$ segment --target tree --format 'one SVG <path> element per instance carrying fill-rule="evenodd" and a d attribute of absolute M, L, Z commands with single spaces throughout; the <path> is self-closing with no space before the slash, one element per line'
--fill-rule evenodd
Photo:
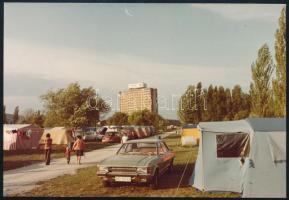
<path fill-rule="evenodd" d="M 251 112 L 252 116 L 264 117 L 268 117 L 273 116 L 274 112 L 273 109 L 272 100 L 273 98 L 271 92 L 272 94 L 272 89 L 270 83 L 272 72 L 273 74 L 274 67 L 272 63 L 272 58 L 267 44 L 265 44 L 259 49 L 258 53 L 258 57 L 251 67 L 252 73 L 252 77 L 253 83 L 252 81 L 250 86 L 251 106 Z"/>
<path fill-rule="evenodd" d="M 219 101 L 218 103 L 219 96 L 218 98 L 219 94 L 218 88 L 219 87 L 215 86 L 213 91 L 212 98 L 212 105 L 211 105 L 212 107 L 211 116 L 212 114 L 211 121 L 216 121 L 220 120 L 218 116 L 219 108 Z"/>
<path fill-rule="evenodd" d="M 242 119 L 248 117 L 250 113 L 250 95 L 243 92 L 240 85 L 235 85 L 233 89 L 226 88 L 226 89 L 222 86 L 213 86 L 211 83 L 208 88 L 202 88 L 200 81 L 197 85 L 197 87 L 190 85 L 182 96 L 179 103 L 179 108 L 178 112 L 180 120 L 183 124 L 188 123 L 198 123 L 201 121 L 218 121 L 227 120 Z"/>
<path fill-rule="evenodd" d="M 81 89 L 79 83 L 71 83 L 67 88 L 63 88 L 56 91 L 49 90 L 46 94 L 42 95 L 41 98 L 44 104 L 44 109 L 46 117 L 45 119 L 44 126 L 56 126 L 77 127 L 94 126 L 99 119 L 99 116 L 104 113 L 107 113 L 110 109 L 110 107 L 101 97 L 97 96 L 95 90 L 91 87 Z"/>
<path fill-rule="evenodd" d="M 42 127 L 43 127 L 44 122 L 45 118 L 44 114 L 41 113 L 39 109 L 38 111 L 35 112 L 34 117 L 34 124 L 36 124 Z"/>
<path fill-rule="evenodd" d="M 191 85 L 189 85 L 186 91 L 181 97 L 179 101 L 179 104 L 178 115 L 182 123 L 196 123 L 197 121 L 195 103 L 196 105 L 195 98 L 195 86 Z"/>
<path fill-rule="evenodd" d="M 23 120 L 20 122 L 23 123 L 32 124 L 33 122 L 34 115 L 35 111 L 31 108 L 27 109 L 23 112 Z"/>
<path fill-rule="evenodd" d="M 285 7 L 281 10 L 281 15 L 279 19 L 279 27 L 276 32 L 275 35 L 275 58 L 277 63 L 276 66 L 276 77 L 272 82 L 273 87 L 275 115 L 279 117 L 282 117 L 286 115 L 286 11 Z"/>
<path fill-rule="evenodd" d="M 225 90 L 223 86 L 219 86 L 218 93 L 218 107 L 217 114 L 218 118 L 217 118 L 219 121 L 224 119 L 226 117 L 227 113 L 227 109 L 226 100 L 227 102 Z"/>
<path fill-rule="evenodd" d="M 228 88 L 227 87 L 225 91 L 225 95 L 226 103 L 225 101 L 226 109 L 226 114 L 225 119 L 228 120 L 232 120 L 233 117 L 232 114 L 233 105 L 232 100 L 231 90 Z"/>
<path fill-rule="evenodd" d="M 39 125 L 39 126 L 43 127 L 44 121 L 45 119 L 44 114 L 43 114 L 39 111 L 41 110 L 35 111 L 32 109 L 28 109 L 24 111 L 24 115 L 23 118 L 22 123 L 33 124 Z"/>
<path fill-rule="evenodd" d="M 242 92 L 242 109 L 240 110 L 238 115 L 237 116 L 237 117 L 235 115 L 235 119 L 243 119 L 249 117 L 251 110 L 251 99 L 250 95 Z M 272 103 L 273 102 L 269 103 L 271 105 Z M 240 117 L 242 118 L 237 118 L 239 117 Z"/>
<path fill-rule="evenodd" d="M 128 118 L 128 123 L 129 121 L 130 125 L 140 125 L 149 126 L 153 126 L 157 129 L 155 130 L 162 130 L 166 129 L 167 123 L 167 121 L 161 116 L 156 113 L 150 111 L 146 109 L 145 110 L 133 112 Z"/>
<path fill-rule="evenodd" d="M 16 123 L 14 124 L 18 123 L 19 117 L 19 106 L 16 106 L 14 111 L 13 118 L 13 123 Z"/>
<path fill-rule="evenodd" d="M 237 85 L 234 86 L 232 90 L 232 114 L 234 115 L 236 114 L 241 110 L 242 106 L 242 91 L 241 86 L 237 84 Z"/>
<path fill-rule="evenodd" d="M 6 110 L 6 106 L 4 104 L 3 109 L 3 123 L 6 124 L 7 122 Z"/>
<path fill-rule="evenodd" d="M 204 93 L 202 89 L 202 84 L 200 81 L 197 85 L 195 92 L 195 103 L 194 107 L 196 108 L 195 113 L 194 113 L 196 117 L 196 121 L 198 122 L 202 121 L 202 117 L 204 114 L 203 115 L 204 103 Z"/>
<path fill-rule="evenodd" d="M 209 101 L 208 103 L 209 99 L 208 96 L 211 95 L 210 86 L 209 89 L 204 88 L 203 90 L 203 94 L 202 109 L 202 121 L 210 121 L 210 112 L 208 111 Z"/>
<path fill-rule="evenodd" d="M 128 115 L 125 113 L 119 112 L 117 112 L 113 114 L 113 117 L 112 115 L 109 119 L 108 117 L 107 123 L 110 125 L 119 125 L 119 126 L 123 125 L 127 125 L 128 123 Z"/>
<path fill-rule="evenodd" d="M 212 83 L 211 86 L 210 84 L 208 90 L 204 90 L 205 96 L 204 95 L 205 99 L 204 115 L 202 120 L 205 121 L 212 121 L 213 119 L 213 112 L 214 108 L 213 103 L 214 98 L 213 100 L 214 90 Z"/>

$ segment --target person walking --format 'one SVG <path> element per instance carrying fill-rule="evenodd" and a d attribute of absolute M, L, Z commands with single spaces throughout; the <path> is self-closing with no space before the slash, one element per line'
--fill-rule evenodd
<path fill-rule="evenodd" d="M 83 156 L 83 152 L 85 148 L 85 142 L 83 140 L 81 135 L 77 135 L 77 139 L 74 144 L 72 149 L 76 151 L 77 159 L 77 164 L 81 165 L 79 164 L 81 164 L 81 156 Z"/>
<path fill-rule="evenodd" d="M 46 165 L 50 165 L 50 161 L 52 148 L 52 139 L 50 137 L 50 133 L 47 133 L 46 136 L 44 150 L 45 148 L 45 161 Z"/>
<path fill-rule="evenodd" d="M 71 150 L 72 150 L 71 145 L 71 144 L 69 141 L 66 147 L 65 152 L 65 153 L 67 160 L 67 164 L 71 163 L 70 162 Z"/>
<path fill-rule="evenodd" d="M 128 140 L 128 136 L 125 134 L 124 133 L 121 139 L 121 142 L 122 144 L 126 142 Z"/>

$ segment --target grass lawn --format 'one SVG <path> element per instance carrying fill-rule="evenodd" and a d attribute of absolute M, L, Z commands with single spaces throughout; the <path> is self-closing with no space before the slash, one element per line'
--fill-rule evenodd
<path fill-rule="evenodd" d="M 44 162 L 44 150 L 42 149 L 35 149 L 31 150 L 17 150 L 3 151 L 3 156 L 4 154 L 3 161 L 4 159 L 3 167 L 4 171 L 7 170 L 14 169 L 32 164 L 39 162 Z M 56 145 L 58 146 L 53 146 L 53 151 L 51 155 L 51 159 L 65 157 L 64 150 L 65 152 L 65 145 Z M 100 142 L 93 141 L 91 142 L 86 142 L 86 151 L 89 151 L 99 149 L 112 144 L 104 144 Z M 74 155 L 74 152 L 71 154 Z"/>
<path fill-rule="evenodd" d="M 180 136 L 173 135 L 165 139 L 169 147 L 176 152 L 176 157 L 174 163 L 174 168 L 171 174 L 165 173 L 160 179 L 160 188 L 157 190 L 153 190 L 146 186 L 136 185 L 119 185 L 108 188 L 103 187 L 101 179 L 96 174 L 97 166 L 81 169 L 74 175 L 65 175 L 46 182 L 39 183 L 39 187 L 27 192 L 16 195 L 17 196 L 39 196 L 80 197 L 84 196 L 89 197 L 105 197 L 109 196 L 136 197 L 238 197 L 241 195 L 234 193 L 210 193 L 200 192 L 188 185 L 188 182 L 192 173 L 197 154 L 197 147 L 182 147 L 179 145 L 180 141 Z M 177 189 L 179 182 L 188 159 L 189 159 L 189 163 L 183 179 L 178 190 Z"/>

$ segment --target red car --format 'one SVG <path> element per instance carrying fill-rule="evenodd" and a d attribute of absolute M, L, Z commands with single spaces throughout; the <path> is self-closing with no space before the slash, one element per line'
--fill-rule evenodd
<path fill-rule="evenodd" d="M 108 132 L 103 136 L 102 141 L 104 143 L 120 143 L 121 141 L 121 137 L 117 135 L 117 132 Z"/>

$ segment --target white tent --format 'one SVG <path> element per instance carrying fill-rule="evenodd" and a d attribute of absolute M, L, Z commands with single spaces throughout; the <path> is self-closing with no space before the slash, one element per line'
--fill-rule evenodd
<path fill-rule="evenodd" d="M 227 191 L 243 193 L 242 197 L 286 197 L 286 123 L 285 118 L 250 118 L 245 120 L 218 122 L 200 122 L 199 127 L 201 134 L 198 154 L 194 172 L 191 178 L 191 185 L 196 188 L 203 191 Z M 241 161 L 244 157 L 244 162 Z"/>

